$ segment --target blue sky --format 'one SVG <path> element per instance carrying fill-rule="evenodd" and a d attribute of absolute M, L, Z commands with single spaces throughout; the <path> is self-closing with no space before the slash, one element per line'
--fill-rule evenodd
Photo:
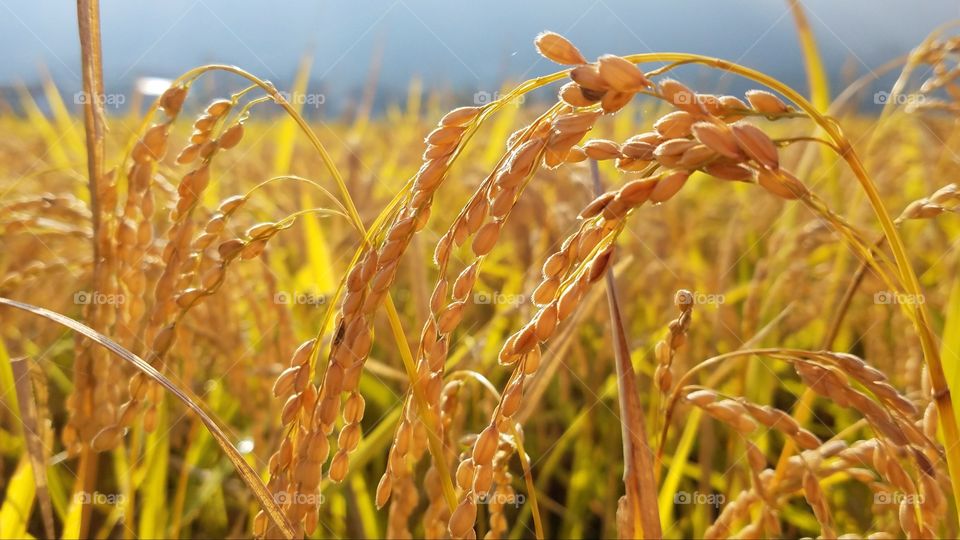
<path fill-rule="evenodd" d="M 738 61 L 801 85 L 803 77 L 796 37 L 785 0 L 748 0 L 651 2 L 622 0 L 568 1 L 526 0 L 477 2 L 412 0 L 294 1 L 256 2 L 241 0 L 170 0 L 162 2 L 102 1 L 106 82 L 120 88 L 140 76 L 173 77 L 195 65 L 211 62 L 234 63 L 281 85 L 288 83 L 304 50 L 314 51 L 313 80 L 331 93 L 349 93 L 363 84 L 376 49 L 384 51 L 380 82 L 385 91 L 402 89 L 411 77 L 419 76 L 429 85 L 469 90 L 495 89 L 501 81 L 547 73 L 554 68 L 533 53 L 532 38 L 547 28 L 568 35 L 590 58 L 605 52 L 623 53 L 668 50 L 704 53 Z M 960 2 L 943 0 L 805 0 L 806 7 L 835 81 L 847 65 L 859 75 L 912 48 L 935 26 L 960 16 Z M 35 83 L 46 65 L 66 93 L 80 87 L 75 5 L 71 2 L 0 0 L 0 48 L 6 52 L 0 66 L 0 87 L 16 82 Z"/>

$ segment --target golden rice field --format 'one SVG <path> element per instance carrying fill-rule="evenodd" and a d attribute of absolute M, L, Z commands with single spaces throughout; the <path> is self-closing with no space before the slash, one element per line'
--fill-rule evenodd
<path fill-rule="evenodd" d="M 478 104 L 411 82 L 408 98 L 377 115 L 361 105 L 336 118 L 304 118 L 307 72 L 290 88 L 278 88 L 242 68 L 218 65 L 201 66 L 176 79 L 148 110 L 105 115 L 96 1 L 80 23 L 86 97 L 81 108 L 69 109 L 52 82 L 45 87 L 46 109 L 25 93 L 0 119 L 0 538 L 476 538 L 956 538 L 960 458 L 956 389 L 960 379 L 960 220 L 959 39 L 939 30 L 885 70 L 899 74 L 895 87 L 877 90 L 866 78 L 828 91 L 815 41 L 795 3 L 809 86 L 798 90 L 747 66 L 691 54 L 649 53 L 619 56 L 584 50 L 554 32 L 529 37 L 553 67 Z M 755 90 L 726 96 L 674 72 L 680 67 L 735 74 Z M 195 90 L 211 77 L 228 90 L 211 102 Z M 880 95 L 881 112 L 859 106 Z"/>

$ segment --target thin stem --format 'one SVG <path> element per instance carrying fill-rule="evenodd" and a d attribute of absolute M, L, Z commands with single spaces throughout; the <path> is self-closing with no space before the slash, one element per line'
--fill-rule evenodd
<path fill-rule="evenodd" d="M 320 184 L 310 179 L 294 175 L 280 175 L 268 179 L 258 184 L 246 192 L 244 198 L 249 198 L 257 191 L 276 181 L 298 181 L 303 182 L 317 189 L 327 198 L 333 202 L 346 217 L 347 211 L 340 201 L 336 197 Z"/>
<path fill-rule="evenodd" d="M 829 324 L 828 331 L 821 344 L 821 348 L 825 350 L 832 350 L 842 322 L 849 310 L 853 297 L 861 284 L 868 268 L 867 264 L 862 261 L 857 269 L 853 278 L 844 293 L 839 306 Z M 812 413 L 812 406 L 817 393 L 808 387 L 793 408 L 793 416 L 800 425 L 805 425 L 809 420 Z M 785 474 L 789 459 L 796 448 L 794 441 L 788 438 L 785 443 L 777 463 L 770 486 L 776 486 Z M 879 250 L 884 242 L 884 238 L 874 243 L 873 250 Z"/>
<path fill-rule="evenodd" d="M 532 475 L 531 464 L 528 456 L 525 450 L 519 431 L 515 425 L 511 427 L 518 457 L 521 463 L 525 482 L 530 498 L 535 531 L 535 539 L 542 540 L 545 538 L 539 506 L 536 488 Z"/>
<path fill-rule="evenodd" d="M 81 50 L 82 76 L 85 99 L 83 104 L 91 214 L 94 241 L 93 248 L 95 273 L 99 266 L 100 254 L 97 238 L 102 219 L 99 196 L 103 186 L 104 134 L 106 129 L 103 105 L 102 54 L 100 40 L 99 11 L 99 0 L 78 0 L 77 6 L 79 34 Z"/>
<path fill-rule="evenodd" d="M 536 540 L 543 540 L 544 534 L 536 488 L 532 475 L 530 460 L 524 448 L 521 432 L 517 429 L 518 423 L 511 423 L 510 430 L 513 439 L 513 443 L 523 470 L 525 483 L 530 496 Z M 498 403 L 498 407 L 502 402 L 502 397 L 496 388 L 486 377 L 472 370 L 459 370 L 449 374 L 448 381 L 462 380 L 461 381 L 473 380 L 490 393 Z"/>
<path fill-rule="evenodd" d="M 83 105 L 92 229 L 93 269 L 92 281 L 97 289 L 102 285 L 104 257 L 101 247 L 101 230 L 104 220 L 100 202 L 100 194 L 105 186 L 103 177 L 105 118 L 103 104 L 102 54 L 100 32 L 99 0 L 77 0 L 78 25 L 81 55 L 83 87 L 86 99 Z M 88 443 L 82 445 L 80 460 L 81 471 L 75 487 L 78 492 L 91 492 L 96 483 L 97 460 L 96 455 Z M 91 504 L 81 503 L 81 514 L 78 534 L 83 538 L 89 535 Z M 91 323 L 97 325 L 96 305 L 91 305 L 88 314 Z M 93 392 L 88 392 L 83 398 L 93 401 Z M 93 403 L 89 403 L 89 410 L 93 410 Z"/>
<path fill-rule="evenodd" d="M 773 139 L 773 142 L 779 146 L 787 146 L 794 143 L 801 142 L 815 142 L 827 146 L 839 155 L 840 151 L 839 147 L 832 142 L 815 136 L 796 136 L 785 138 Z"/>
<path fill-rule="evenodd" d="M 681 376 L 673 385 L 674 389 L 669 396 L 664 414 L 664 427 L 661 434 L 656 461 L 658 465 L 662 462 L 662 456 L 665 446 L 673 412 L 680 397 L 680 391 L 695 374 L 705 369 L 713 367 L 729 359 L 736 358 L 767 355 L 779 353 L 790 350 L 777 348 L 751 348 L 736 350 L 711 357 L 692 367 Z"/>

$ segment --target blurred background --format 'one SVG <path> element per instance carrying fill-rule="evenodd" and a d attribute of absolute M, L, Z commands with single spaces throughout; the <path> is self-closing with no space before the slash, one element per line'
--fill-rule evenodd
<path fill-rule="evenodd" d="M 322 106 L 335 109 L 350 105 L 369 81 L 377 88 L 375 109 L 405 96 L 407 81 L 416 78 L 431 88 L 465 94 L 493 93 L 504 83 L 554 71 L 554 67 L 536 55 L 531 41 L 540 30 L 551 29 L 571 38 L 589 57 L 608 52 L 682 51 L 710 54 L 761 69 L 795 86 L 804 87 L 801 57 L 787 2 L 758 0 L 648 2 L 613 0 L 562 2 L 543 0 L 468 2 L 442 2 L 425 0 L 289 1 L 278 4 L 245 0 L 173 0 L 162 2 L 126 2 L 106 0 L 102 5 L 105 74 L 108 92 L 127 93 L 141 77 L 172 78 L 197 65 L 214 62 L 235 64 L 287 88 L 302 57 L 312 55 L 311 90 L 330 97 Z M 954 0 L 892 1 L 860 0 L 806 0 L 804 4 L 835 88 L 910 50 L 935 26 L 960 16 L 960 3 Z M 48 72 L 66 97 L 81 88 L 75 6 L 69 2 L 0 0 L 0 48 L 8 53 L 0 64 L 0 88 L 6 101 L 15 104 L 17 84 L 36 90 Z M 735 81 L 728 81 L 730 91 L 740 89 Z"/>

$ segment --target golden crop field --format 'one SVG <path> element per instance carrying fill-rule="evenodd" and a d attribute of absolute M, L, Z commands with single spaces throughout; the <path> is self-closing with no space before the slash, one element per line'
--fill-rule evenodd
<path fill-rule="evenodd" d="M 650 52 L 620 56 L 582 49 L 553 31 L 529 39 L 552 66 L 475 104 L 411 80 L 406 101 L 376 113 L 361 101 L 346 114 L 320 120 L 303 115 L 310 66 L 304 64 L 292 88 L 280 88 L 242 67 L 210 64 L 185 72 L 146 109 L 107 114 L 97 0 L 78 1 L 84 92 L 82 115 L 69 110 L 52 80 L 43 87 L 45 107 L 24 91 L 17 110 L 0 110 L 0 538 L 947 538 L 959 535 L 960 439 L 955 391 L 960 380 L 960 187 L 960 40 L 945 26 L 881 70 L 897 75 L 894 86 L 877 92 L 867 76 L 829 90 L 817 44 L 799 3 L 792 3 L 808 86 L 799 90 L 744 64 L 687 53 Z M 754 89 L 734 96 L 675 75 L 679 68 L 736 76 Z M 210 102 L 199 89 L 212 77 L 229 89 Z M 864 96 L 880 101 L 876 111 L 860 109 Z"/>

